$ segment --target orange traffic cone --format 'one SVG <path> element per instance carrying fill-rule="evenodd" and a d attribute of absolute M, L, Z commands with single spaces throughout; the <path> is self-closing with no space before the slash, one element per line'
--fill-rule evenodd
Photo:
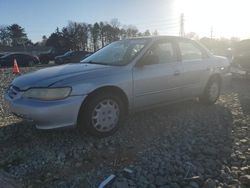
<path fill-rule="evenodd" d="M 16 59 L 14 59 L 14 65 L 12 70 L 13 74 L 17 74 L 15 75 L 20 74 L 20 72 Z"/>

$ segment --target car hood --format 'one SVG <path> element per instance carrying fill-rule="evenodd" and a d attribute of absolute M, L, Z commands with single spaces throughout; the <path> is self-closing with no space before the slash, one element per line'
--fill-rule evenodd
<path fill-rule="evenodd" d="M 101 65 L 95 64 L 91 64 L 79 63 L 77 64 L 69 64 L 51 67 L 50 68 L 46 68 L 30 73 L 20 76 L 13 80 L 12 85 L 16 86 L 17 87 L 21 90 L 26 90 L 32 87 L 48 87 L 59 81 L 67 79 L 69 79 L 72 77 L 84 75 L 85 79 L 93 77 L 99 76 L 102 74 L 109 73 L 109 69 L 112 69 L 112 66 Z"/>

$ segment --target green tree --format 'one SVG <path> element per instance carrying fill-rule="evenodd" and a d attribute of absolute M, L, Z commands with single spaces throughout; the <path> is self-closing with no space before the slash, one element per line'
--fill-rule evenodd
<path fill-rule="evenodd" d="M 70 49 L 65 46 L 65 41 L 62 33 L 59 29 L 58 27 L 57 27 L 55 32 L 50 35 L 46 42 L 46 46 L 54 47 L 56 49 Z"/>
<path fill-rule="evenodd" d="M 28 41 L 27 34 L 25 32 L 24 28 L 23 28 L 17 24 L 13 24 L 7 27 L 9 34 L 9 38 L 10 36 L 12 46 L 14 46 L 25 45 Z"/>
<path fill-rule="evenodd" d="M 11 39 L 10 38 L 9 32 L 7 26 L 0 26 L 0 44 L 4 46 L 9 46 L 10 44 Z"/>
<path fill-rule="evenodd" d="M 139 32 L 137 28 L 135 27 L 137 26 L 131 25 L 127 26 L 123 26 L 125 27 L 123 29 L 126 31 L 124 32 L 125 38 L 129 38 L 138 36 Z"/>
<path fill-rule="evenodd" d="M 150 36 L 151 34 L 149 30 L 147 30 L 142 34 L 145 36 Z"/>

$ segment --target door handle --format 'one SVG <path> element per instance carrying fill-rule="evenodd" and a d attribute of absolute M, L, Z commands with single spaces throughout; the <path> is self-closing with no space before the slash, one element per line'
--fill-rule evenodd
<path fill-rule="evenodd" d="M 174 76 L 179 76 L 180 75 L 180 71 L 175 71 L 174 74 Z"/>

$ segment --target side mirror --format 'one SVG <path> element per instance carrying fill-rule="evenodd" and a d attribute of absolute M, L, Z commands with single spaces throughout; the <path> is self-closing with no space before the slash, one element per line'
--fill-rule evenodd
<path fill-rule="evenodd" d="M 159 62 L 159 57 L 155 55 L 147 55 L 143 57 L 137 64 L 138 67 L 143 67 L 141 66 L 147 65 L 158 64 Z"/>

